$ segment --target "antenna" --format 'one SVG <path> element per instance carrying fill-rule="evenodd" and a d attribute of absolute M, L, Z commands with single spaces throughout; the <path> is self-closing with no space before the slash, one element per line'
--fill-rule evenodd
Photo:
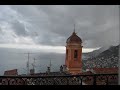
<path fill-rule="evenodd" d="M 51 58 L 50 60 L 50 69 L 51 67 Z"/>
<path fill-rule="evenodd" d="M 50 65 L 49 63 L 50 70 L 51 72 L 51 65 L 52 67 L 51 60 L 50 58 Z"/>
<path fill-rule="evenodd" d="M 35 67 L 35 61 L 36 59 L 34 57 L 34 62 L 32 63 L 33 69 L 34 71 Z"/>
<path fill-rule="evenodd" d="M 41 65 L 35 65 L 35 61 L 39 59 L 34 58 L 34 60 L 32 64 L 34 72 L 36 67 L 41 67 Z"/>
<path fill-rule="evenodd" d="M 75 31 L 75 23 L 74 25 L 74 33 Z"/>
<path fill-rule="evenodd" d="M 27 70 L 25 71 L 27 71 L 27 75 L 31 74 L 30 73 L 29 62 L 30 58 L 30 54 L 34 54 L 36 53 L 32 53 L 28 52 L 29 53 L 17 53 L 20 54 L 27 54 L 28 56 L 28 60 L 26 66 Z M 35 65 L 32 66 L 35 67 Z M 35 58 L 35 60 L 36 60 L 36 59 Z M 35 64 L 35 61 L 34 62 Z"/>
<path fill-rule="evenodd" d="M 25 68 L 21 68 L 26 72 L 27 70 Z"/>
<path fill-rule="evenodd" d="M 33 53 L 27 52 L 29 53 L 24 53 L 22 54 L 27 54 L 28 56 L 27 67 L 27 74 L 29 75 L 30 72 L 29 63 L 30 54 L 35 54 Z"/>

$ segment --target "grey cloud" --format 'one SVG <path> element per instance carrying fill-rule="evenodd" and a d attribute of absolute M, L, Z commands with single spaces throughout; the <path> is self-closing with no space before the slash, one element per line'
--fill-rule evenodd
<path fill-rule="evenodd" d="M 39 43 L 45 45 L 65 45 L 66 39 L 72 34 L 73 30 L 74 27 L 73 26 L 75 22 L 76 26 L 76 31 L 78 35 L 82 38 L 83 42 L 84 42 L 88 43 L 86 44 L 83 43 L 85 47 L 102 47 L 102 45 L 106 44 L 106 43 L 111 45 L 114 43 L 118 43 L 118 33 L 116 37 L 114 37 L 115 35 L 115 33 L 111 34 L 113 32 L 118 32 L 119 22 L 119 9 L 117 5 L 107 5 L 109 6 L 103 5 L 98 5 L 100 6 L 92 5 L 84 5 L 86 6 L 80 5 L 68 5 L 70 6 L 64 5 L 40 5 L 34 6 L 29 5 L 27 6 L 25 5 L 21 6 L 15 5 L 17 6 L 11 6 L 10 5 L 11 9 L 15 10 L 19 13 L 24 17 L 24 21 L 30 24 L 30 25 L 26 27 L 30 34 L 34 32 L 37 32 L 38 36 L 32 36 L 31 34 L 31 38 L 38 44 Z M 16 33 L 21 35 L 26 36 L 28 32 L 26 32 L 23 25 L 19 25 L 21 24 L 19 22 L 17 27 L 17 25 L 15 25 L 16 30 Z M 105 31 L 105 35 L 101 34 L 100 33 L 101 37 L 104 37 L 104 39 L 102 38 L 98 38 L 100 32 L 104 33 Z M 114 38 L 106 38 L 110 36 Z M 93 43 L 89 42 L 91 41 L 95 43 Z M 106 42 L 106 41 L 110 41 L 111 42 Z M 106 33 L 108 32 L 109 34 Z"/>
<path fill-rule="evenodd" d="M 65 45 L 66 40 L 67 39 L 59 35 L 52 33 L 54 34 L 50 33 L 52 34 L 47 33 L 45 34 L 42 36 L 42 35 L 37 37 L 32 40 L 36 41 L 34 42 L 38 44 L 40 43 L 44 45 L 52 45 L 56 46 Z"/>
<path fill-rule="evenodd" d="M 61 19 L 57 18 L 55 18 L 56 19 L 57 19 L 55 23 L 58 23 L 53 26 L 57 27 L 54 29 L 53 27 L 53 31 L 60 34 L 60 35 L 65 37 L 66 38 L 67 38 L 68 35 L 67 34 L 70 34 L 72 32 L 73 28 L 73 23 L 76 23 L 81 22 L 81 23 L 85 21 L 87 22 L 86 25 L 79 24 L 79 27 L 78 24 L 76 30 L 79 36 L 81 36 L 81 39 L 82 37 L 84 41 L 87 40 L 95 42 L 89 46 L 86 47 L 98 47 L 103 45 L 107 43 L 109 45 L 114 43 L 118 43 L 118 34 L 112 32 L 118 32 L 119 28 L 114 28 L 116 27 L 120 27 L 118 25 L 119 16 L 118 12 L 119 12 L 118 6 L 88 6 L 84 7 L 80 6 L 62 6 L 60 7 L 64 8 L 68 7 L 66 12 L 64 12 L 65 10 L 62 9 L 64 13 L 55 13 L 55 15 L 61 16 Z M 100 38 L 95 38 L 100 34 L 98 33 L 105 30 L 105 35 L 103 36 L 101 33 L 100 35 L 106 39 Z M 106 24 L 109 22 L 111 22 L 111 25 L 107 26 Z M 51 16 L 53 19 L 54 21 L 54 15 L 53 13 Z M 103 41 L 102 43 L 96 44 L 99 41 Z M 110 27 L 109 29 L 109 30 L 105 27 Z M 92 37 L 93 35 L 94 39 L 88 37 Z M 112 36 L 111 37 L 113 38 L 106 38 L 108 37 Z M 117 38 L 114 38 L 114 36 L 117 36 Z M 112 25 L 113 28 L 111 28 Z M 106 32 L 106 29 L 108 31 Z M 50 9 L 53 7 L 49 8 Z M 54 8 L 53 10 L 55 10 Z M 62 23 L 59 23 L 60 22 Z M 106 42 L 107 41 L 109 42 Z M 103 43 L 104 42 L 106 43 Z"/>
<path fill-rule="evenodd" d="M 2 30 L 0 26 L 0 34 L 4 32 Z"/>
<path fill-rule="evenodd" d="M 93 33 L 95 34 L 91 34 L 91 36 L 89 36 L 85 43 L 85 47 L 90 47 L 91 45 L 91 48 L 105 46 L 115 45 L 119 44 L 119 31 L 114 30 L 116 31 L 112 31 L 115 29 L 113 28 L 109 29 L 111 30 L 108 30 L 104 31 L 98 33 L 100 34 Z"/>
<path fill-rule="evenodd" d="M 28 34 L 28 32 L 27 32 L 24 24 L 19 22 L 20 21 L 15 21 L 12 23 L 13 29 L 17 35 L 22 36 L 27 36 Z"/>

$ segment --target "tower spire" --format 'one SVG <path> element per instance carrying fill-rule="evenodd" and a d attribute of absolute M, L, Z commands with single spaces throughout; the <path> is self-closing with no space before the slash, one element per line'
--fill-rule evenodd
<path fill-rule="evenodd" d="M 74 34 L 75 32 L 75 23 L 74 25 Z"/>

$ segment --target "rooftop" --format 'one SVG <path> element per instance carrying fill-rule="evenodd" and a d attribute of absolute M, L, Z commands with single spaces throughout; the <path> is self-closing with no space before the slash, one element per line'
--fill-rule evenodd
<path fill-rule="evenodd" d="M 69 42 L 69 44 L 72 43 L 77 43 L 81 44 L 82 42 L 81 38 L 77 36 L 75 32 L 73 32 L 71 36 L 67 39 L 66 43 L 68 44 Z"/>

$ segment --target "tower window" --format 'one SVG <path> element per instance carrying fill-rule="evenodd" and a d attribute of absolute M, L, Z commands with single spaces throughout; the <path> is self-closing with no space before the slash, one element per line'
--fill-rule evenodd
<path fill-rule="evenodd" d="M 66 59 L 68 59 L 68 48 L 66 51 Z"/>
<path fill-rule="evenodd" d="M 78 51 L 76 49 L 74 52 L 74 58 L 77 58 L 78 56 Z"/>

